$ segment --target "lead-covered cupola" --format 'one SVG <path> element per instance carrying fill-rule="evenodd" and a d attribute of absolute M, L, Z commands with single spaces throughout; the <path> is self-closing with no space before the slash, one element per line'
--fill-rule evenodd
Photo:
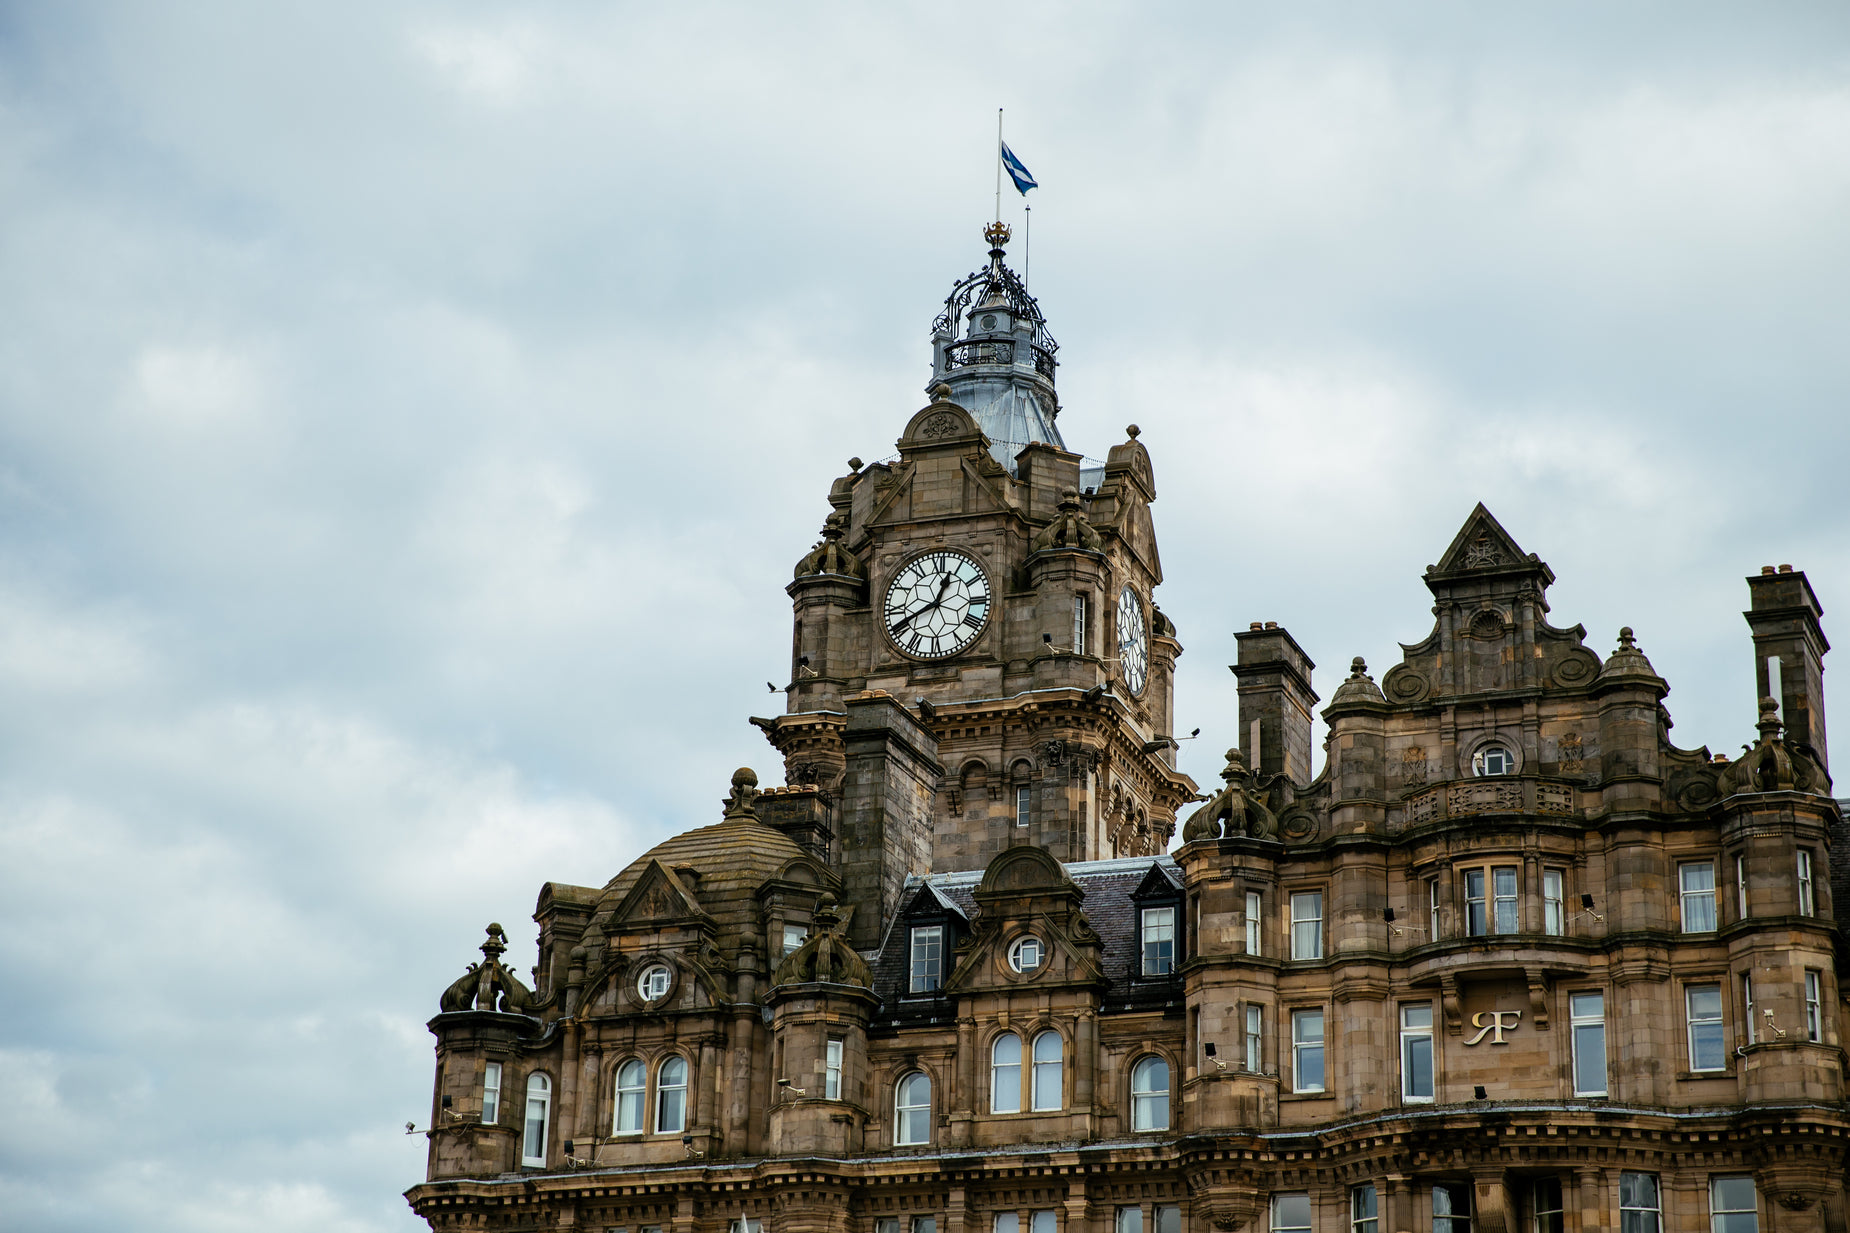
<path fill-rule="evenodd" d="M 986 226 L 983 234 L 990 245 L 988 265 L 956 283 L 933 327 L 933 369 L 927 390 L 944 383 L 951 388 L 950 399 L 970 412 L 991 442 L 993 457 L 1013 475 L 1017 471 L 1016 455 L 1029 443 L 1047 443 L 1066 449 L 1056 423 L 1058 400 L 1054 382 L 1057 348 L 1036 301 L 1003 259 L 1011 230 L 1000 221 Z"/>

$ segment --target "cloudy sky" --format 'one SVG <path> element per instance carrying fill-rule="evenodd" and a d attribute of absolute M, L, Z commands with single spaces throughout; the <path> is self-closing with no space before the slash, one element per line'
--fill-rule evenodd
<path fill-rule="evenodd" d="M 400 1191 L 421 1178 L 432 1043 L 423 1025 L 493 919 L 508 922 L 521 968 L 532 962 L 531 906 L 543 879 L 600 884 L 660 837 L 714 820 L 731 769 L 775 761 L 746 715 L 768 713 L 788 648 L 786 582 L 848 457 L 881 458 L 924 395 L 930 321 L 951 281 L 981 262 L 996 107 L 1037 177 L 1031 281 L 1062 344 L 1063 427 L 1074 447 L 1100 457 L 1134 420 L 1157 461 L 1166 609 L 1182 630 L 1178 727 L 1205 729 L 1184 767 L 1209 782 L 1233 733 L 1232 632 L 1259 618 L 1285 623 L 1316 660 L 1325 699 L 1358 653 L 1380 673 L 1431 626 L 1421 577 L 1478 499 L 1557 570 L 1553 617 L 1605 652 L 1626 623 L 1667 679 L 1680 743 L 1734 750 L 1754 721 L 1743 576 L 1773 562 L 1808 570 L 1840 641 L 1850 640 L 1850 428 L 1850 10 L 1839 4 L 1428 5 L 853 5 L 0 3 L 0 981 L 0 1224 L 39 1231 L 411 1230 Z"/>

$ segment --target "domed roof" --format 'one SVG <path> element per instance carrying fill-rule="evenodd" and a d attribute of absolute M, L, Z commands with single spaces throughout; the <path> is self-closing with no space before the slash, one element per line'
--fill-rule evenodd
<path fill-rule="evenodd" d="M 746 767 L 733 776 L 733 791 L 727 802 L 725 821 L 675 835 L 645 852 L 605 885 L 600 901 L 606 908 L 620 902 L 654 860 L 677 874 L 693 873 L 691 889 L 707 911 L 719 916 L 728 902 L 753 899 L 764 882 L 784 874 L 793 862 L 803 862 L 833 877 L 788 836 L 758 820 L 751 801 L 757 795 L 756 776 Z"/>

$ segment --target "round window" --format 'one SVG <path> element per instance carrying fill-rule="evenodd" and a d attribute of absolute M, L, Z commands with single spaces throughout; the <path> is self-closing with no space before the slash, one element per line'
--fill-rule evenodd
<path fill-rule="evenodd" d="M 650 966 L 643 971 L 638 981 L 638 992 L 643 1001 L 654 1001 L 667 996 L 671 982 L 671 971 L 666 965 L 656 964 Z"/>
<path fill-rule="evenodd" d="M 1012 946 L 1009 952 L 1009 963 L 1016 972 L 1030 972 L 1039 968 L 1043 961 L 1043 944 L 1037 937 L 1029 936 L 1017 940 Z"/>
<path fill-rule="evenodd" d="M 992 314 L 987 314 L 982 319 L 982 327 L 985 329 L 994 329 L 996 325 L 996 317 Z"/>
<path fill-rule="evenodd" d="M 1516 769 L 1515 758 L 1509 749 L 1499 744 L 1490 744 L 1481 748 L 1474 756 L 1473 765 L 1474 773 L 1479 776 L 1496 776 L 1513 774 Z"/>

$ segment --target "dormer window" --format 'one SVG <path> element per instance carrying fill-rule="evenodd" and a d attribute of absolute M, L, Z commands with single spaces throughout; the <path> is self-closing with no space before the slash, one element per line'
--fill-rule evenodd
<path fill-rule="evenodd" d="M 1505 745 L 1491 743 L 1478 750 L 1473 759 L 1473 770 L 1475 775 L 1482 777 L 1509 775 L 1515 773 L 1516 765 L 1514 755 Z"/>
<path fill-rule="evenodd" d="M 1142 971 L 1145 976 L 1169 975 L 1173 970 L 1175 959 L 1175 907 L 1168 906 L 1146 908 L 1141 911 Z"/>
<path fill-rule="evenodd" d="M 785 924 L 783 930 L 782 955 L 787 956 L 793 953 L 801 947 L 807 939 L 808 933 L 807 928 L 801 925 L 793 925 Z"/>
<path fill-rule="evenodd" d="M 1013 970 L 1019 973 L 1025 973 L 1037 970 L 1043 962 L 1043 946 L 1040 938 L 1029 936 L 1017 940 L 1009 950 L 1009 963 Z"/>
<path fill-rule="evenodd" d="M 938 925 L 912 927 L 910 942 L 910 992 L 917 993 L 936 991 L 942 983 L 943 927 Z"/>

